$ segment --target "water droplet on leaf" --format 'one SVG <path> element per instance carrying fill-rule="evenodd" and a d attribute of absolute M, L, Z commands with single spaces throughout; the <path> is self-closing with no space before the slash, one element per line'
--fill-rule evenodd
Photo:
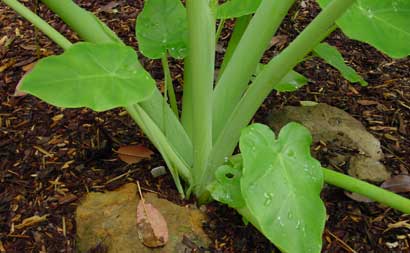
<path fill-rule="evenodd" d="M 291 213 L 289 210 L 288 214 L 288 218 L 291 220 L 293 217 L 292 211 Z"/>

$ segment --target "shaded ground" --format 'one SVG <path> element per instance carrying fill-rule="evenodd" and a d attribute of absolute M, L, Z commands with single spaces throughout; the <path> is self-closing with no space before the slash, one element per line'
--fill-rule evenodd
<path fill-rule="evenodd" d="M 100 191 L 116 188 L 126 182 L 138 180 L 144 189 L 157 192 L 162 196 L 180 204 L 185 204 L 178 197 L 170 176 L 153 179 L 148 170 L 165 163 L 157 153 L 152 160 L 129 166 L 118 160 L 115 151 L 119 146 L 134 143 L 142 144 L 154 149 L 147 139 L 140 133 L 124 111 L 116 110 L 98 114 L 86 109 L 59 109 L 48 105 L 30 96 L 12 97 L 17 82 L 33 62 L 42 57 L 62 52 L 59 48 L 42 35 L 36 33 L 29 24 L 1 3 L 0 8 L 0 252 L 74 252 L 75 226 L 73 216 L 77 199 L 82 197 L 86 191 Z M 395 174 L 408 174 L 410 170 L 410 59 L 392 60 L 367 45 L 348 40 L 337 30 L 328 41 L 339 48 L 349 64 L 361 73 L 370 84 L 365 88 L 348 83 L 334 70 L 315 58 L 298 66 L 297 70 L 309 77 L 312 84 L 293 94 L 272 94 L 267 100 L 255 119 L 262 122 L 271 108 L 299 104 L 300 99 L 323 102 L 336 106 L 348 112 L 363 123 L 369 131 L 381 140 L 385 155 L 384 164 Z M 410 252 L 410 228 L 402 222 L 410 219 L 410 217 L 376 204 L 359 203 L 347 198 L 341 190 L 329 187 L 323 193 L 329 217 L 325 230 L 323 252 Z M 206 207 L 211 220 L 205 226 L 214 242 L 212 252 L 270 252 L 273 248 L 267 240 L 251 227 L 244 226 L 239 216 L 229 208 L 214 203 Z M 118 1 L 114 9 L 106 8 L 111 1 L 79 1 L 88 9 L 94 11 L 130 45 L 137 46 L 133 35 L 135 18 L 142 5 L 142 1 Z M 280 32 L 282 40 L 268 52 L 267 56 L 274 55 L 300 31 L 317 12 L 317 7 L 311 1 L 304 0 L 304 7 L 290 16 Z M 60 21 L 40 5 L 39 13 L 72 41 L 78 38 Z M 147 69 L 159 82 L 163 78 L 159 62 L 141 60 Z M 47 215 L 46 220 L 27 227 L 19 227 L 23 220 L 36 215 Z M 180 91 L 181 79 L 181 64 L 175 61 L 173 66 L 175 82 Z M 326 166 L 326 147 L 317 147 L 323 150 L 323 162 Z M 223 33 L 224 44 L 229 33 L 227 28 Z M 24 1 L 29 5 L 34 8 L 33 1 Z M 388 228 L 395 223 L 397 228 Z"/>

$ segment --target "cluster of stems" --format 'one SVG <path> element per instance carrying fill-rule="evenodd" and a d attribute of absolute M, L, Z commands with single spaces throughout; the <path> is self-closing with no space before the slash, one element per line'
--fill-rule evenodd
<path fill-rule="evenodd" d="M 209 195 L 205 187 L 214 179 L 214 172 L 234 151 L 239 139 L 241 129 L 249 123 L 259 107 L 272 90 L 272 84 L 277 83 L 323 40 L 334 28 L 335 22 L 356 0 L 333 0 L 321 12 L 291 44 L 268 63 L 261 73 L 250 83 L 251 76 L 264 53 L 269 42 L 276 32 L 295 0 L 283 0 L 279 1 L 263 0 L 255 14 L 238 18 L 225 55 L 217 80 L 215 82 L 215 44 L 221 32 L 225 20 L 219 20 L 219 29 L 215 31 L 216 22 L 215 11 L 217 0 L 186 0 L 189 35 L 188 43 L 189 55 L 185 60 L 183 105 L 180 119 L 167 58 L 162 58 L 166 90 L 164 98 L 158 90 L 146 101 L 127 107 L 128 112 L 157 148 L 168 165 L 179 192 L 183 195 L 193 192 L 201 202 L 209 201 Z M 97 43 L 107 42 L 116 43 L 123 43 L 111 30 L 91 13 L 79 7 L 71 0 L 40 0 L 70 26 L 85 41 Z M 410 214 L 410 200 L 375 186 L 331 170 L 323 168 L 325 182 L 363 195 L 404 212 Z M 39 17 L 16 0 L 2 0 L 34 25 L 65 50 L 73 44 Z M 184 188 L 181 178 L 186 182 L 188 187 Z M 171 108 L 167 103 L 169 97 Z"/>

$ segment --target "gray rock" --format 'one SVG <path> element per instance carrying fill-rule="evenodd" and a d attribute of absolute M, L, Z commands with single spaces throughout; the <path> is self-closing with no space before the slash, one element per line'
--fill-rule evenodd
<path fill-rule="evenodd" d="M 109 253 L 115 253 L 119 252 L 124 253 L 154 253 L 192 252 L 191 244 L 199 246 L 207 247 L 210 241 L 202 229 L 202 224 L 206 219 L 203 213 L 196 209 L 178 206 L 151 193 L 144 195 L 145 201 L 152 204 L 155 208 L 159 210 L 164 217 L 167 223 L 169 235 L 169 241 L 164 247 L 153 249 L 145 247 L 140 240 L 138 236 L 136 211 L 139 200 L 137 193 L 137 185 L 129 183 L 114 191 L 102 193 L 94 192 L 88 193 L 81 202 L 76 211 L 77 237 L 77 242 L 78 252 L 88 252 L 93 249 L 104 248 Z M 189 241 L 192 243 L 185 243 Z"/>
<path fill-rule="evenodd" d="M 361 155 L 357 156 L 351 157 L 348 173 L 353 176 L 361 179 L 370 181 L 375 182 L 380 182 L 384 181 L 392 175 L 388 172 L 383 164 L 376 160 L 368 157 L 360 156 Z"/>
<path fill-rule="evenodd" d="M 329 157 L 330 162 L 337 165 L 344 161 L 347 162 L 353 158 L 349 165 L 349 172 L 352 176 L 356 176 L 361 179 L 377 182 L 381 182 L 390 177 L 388 170 L 378 161 L 383 159 L 383 154 L 379 140 L 369 133 L 361 123 L 343 110 L 324 104 L 319 104 L 315 106 L 298 107 L 294 106 L 285 106 L 282 110 L 273 112 L 268 119 L 269 124 L 277 133 L 283 126 L 292 121 L 301 123 L 311 131 L 314 142 L 324 141 L 329 147 L 333 146 L 356 151 L 360 155 L 348 154 L 338 154 L 333 157 Z"/>

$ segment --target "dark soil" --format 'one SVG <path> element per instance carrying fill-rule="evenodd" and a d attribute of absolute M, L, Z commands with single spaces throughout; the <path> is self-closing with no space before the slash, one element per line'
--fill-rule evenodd
<path fill-rule="evenodd" d="M 130 181 L 139 181 L 143 189 L 157 192 L 163 197 L 180 204 L 193 202 L 180 200 L 169 175 L 154 179 L 150 174 L 150 169 L 165 164 L 157 152 L 151 160 L 134 165 L 128 165 L 119 160 L 115 151 L 121 146 L 129 144 L 142 144 L 154 150 L 154 148 L 123 110 L 114 110 L 103 113 L 96 113 L 86 109 L 60 109 L 46 104 L 31 96 L 13 97 L 16 83 L 29 68 L 30 64 L 45 56 L 61 53 L 59 48 L 13 11 L 1 4 L 0 11 L 0 252 L 75 252 L 75 223 L 73 217 L 78 200 L 88 191 L 101 191 L 114 189 Z M 363 123 L 371 133 L 381 140 L 385 155 L 384 164 L 395 174 L 409 174 L 410 167 L 410 59 L 393 60 L 367 45 L 347 39 L 341 32 L 337 31 L 328 38 L 329 43 L 338 47 L 348 63 L 364 76 L 369 83 L 368 88 L 347 82 L 338 72 L 314 57 L 296 68 L 311 80 L 309 85 L 297 92 L 288 94 L 272 93 L 254 119 L 261 122 L 272 108 L 277 108 L 287 105 L 298 105 L 300 100 L 307 100 L 327 103 L 338 107 L 348 112 Z M 410 216 L 374 203 L 360 203 L 348 198 L 342 190 L 327 186 L 322 195 L 329 213 L 324 236 L 323 252 L 410 252 Z M 213 202 L 206 207 L 210 220 L 204 226 L 213 241 L 211 252 L 271 252 L 275 249 L 263 236 L 250 226 L 245 226 L 236 211 Z M 134 36 L 134 22 L 144 1 L 77 1 L 99 16 L 131 46 L 137 46 Z M 280 31 L 281 39 L 267 54 L 267 59 L 275 54 L 294 38 L 318 12 L 318 7 L 310 0 L 304 0 L 305 6 L 297 11 L 297 7 L 287 19 Z M 43 6 L 39 4 L 38 13 L 72 41 L 79 40 L 63 23 Z M 159 62 L 141 58 L 144 65 L 161 85 L 162 73 Z M 173 62 L 172 67 L 178 92 L 182 90 L 181 62 Z M 47 215 L 45 220 L 25 227 L 19 226 L 25 218 Z M 221 43 L 226 45 L 231 25 L 228 21 Z M 34 1 L 25 0 L 25 4 L 35 9 Z M 326 166 L 326 147 L 320 147 L 324 151 L 323 162 Z M 111 3 L 116 3 L 114 8 L 108 8 Z"/>

